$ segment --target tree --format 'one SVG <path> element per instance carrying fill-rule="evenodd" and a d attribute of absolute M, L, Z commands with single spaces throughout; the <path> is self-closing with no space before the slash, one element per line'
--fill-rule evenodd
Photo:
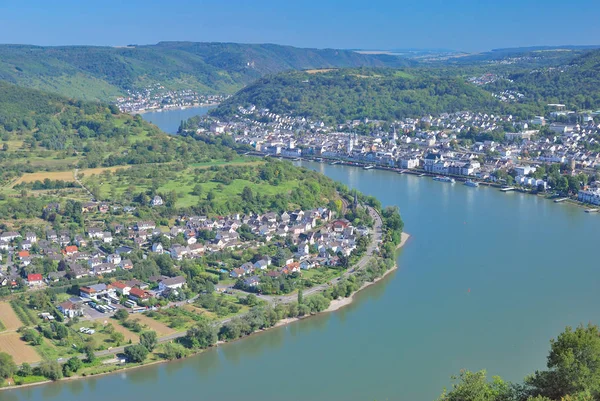
<path fill-rule="evenodd" d="M 63 377 L 61 365 L 57 361 L 53 360 L 46 360 L 42 362 L 38 368 L 39 374 L 49 379 L 54 381 L 58 380 Z"/>
<path fill-rule="evenodd" d="M 64 324 L 58 324 L 58 322 L 55 326 L 56 336 L 58 339 L 64 339 L 68 337 L 68 330 Z"/>
<path fill-rule="evenodd" d="M 127 358 L 129 362 L 139 363 L 143 362 L 146 358 L 148 354 L 148 350 L 141 344 L 126 346 L 124 351 Z"/>
<path fill-rule="evenodd" d="M 24 362 L 21 366 L 18 373 L 19 375 L 24 377 L 32 374 L 32 369 L 30 365 L 28 363 Z"/>
<path fill-rule="evenodd" d="M 304 299 L 303 298 L 303 291 L 301 288 L 298 290 L 297 299 L 298 304 L 303 304 Z"/>
<path fill-rule="evenodd" d="M 555 399 L 583 392 L 589 392 L 597 399 L 600 395 L 600 329 L 595 325 L 579 326 L 574 330 L 570 327 L 566 328 L 564 332 L 560 334 L 556 340 L 551 340 L 551 348 L 547 363 L 548 371 L 537 372 L 532 376 L 526 379 L 526 384 L 532 387 L 534 395 L 540 395 Z"/>
<path fill-rule="evenodd" d="M 124 334 L 120 332 L 114 331 L 110 334 L 111 341 L 112 341 L 118 345 L 120 345 L 124 340 Z"/>
<path fill-rule="evenodd" d="M 83 365 L 82 361 L 77 357 L 75 356 L 69 359 L 63 366 L 63 372 L 65 376 L 69 376 L 71 372 L 72 373 L 76 373 Z"/>
<path fill-rule="evenodd" d="M 0 351 L 0 383 L 4 379 L 11 378 L 17 371 L 17 366 L 14 361 L 12 356 L 6 353 Z"/>
<path fill-rule="evenodd" d="M 215 344 L 217 340 L 217 332 L 214 326 L 208 322 L 202 321 L 188 330 L 185 338 L 190 348 L 207 348 Z"/>
<path fill-rule="evenodd" d="M 120 309 L 115 313 L 114 317 L 119 320 L 122 321 L 124 321 L 128 318 L 129 314 L 126 309 Z"/>
<path fill-rule="evenodd" d="M 177 343 L 174 343 L 170 342 L 166 344 L 165 344 L 163 348 L 164 350 L 164 357 L 169 360 L 178 359 L 184 358 L 187 354 L 187 352 L 185 348 L 181 345 Z"/>
<path fill-rule="evenodd" d="M 487 379 L 485 370 L 477 372 L 462 371 L 458 377 L 452 377 L 453 380 L 458 380 L 458 383 L 454 383 L 450 392 L 442 394 L 438 401 L 500 401 L 513 399 L 510 386 L 499 377 L 493 377 L 491 383 Z"/>
<path fill-rule="evenodd" d="M 157 344 L 158 340 L 156 332 L 149 330 L 151 331 L 146 331 L 141 333 L 140 338 L 140 344 L 144 346 L 149 352 L 153 351 Z"/>
<path fill-rule="evenodd" d="M 86 361 L 89 363 L 95 362 L 96 358 L 94 350 L 95 348 L 93 344 L 89 343 L 84 347 L 84 352 L 86 355 Z"/>

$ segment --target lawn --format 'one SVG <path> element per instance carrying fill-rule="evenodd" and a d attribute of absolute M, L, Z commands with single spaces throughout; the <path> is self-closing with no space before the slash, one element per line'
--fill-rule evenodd
<path fill-rule="evenodd" d="M 179 331 L 169 327 L 164 323 L 158 321 L 143 314 L 137 314 L 129 318 L 131 319 L 139 319 L 139 321 L 142 326 L 146 326 L 145 330 L 152 330 L 156 332 L 159 337 L 170 335 L 175 333 Z"/>

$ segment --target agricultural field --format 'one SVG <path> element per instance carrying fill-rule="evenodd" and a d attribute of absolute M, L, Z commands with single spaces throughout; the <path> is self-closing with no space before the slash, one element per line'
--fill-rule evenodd
<path fill-rule="evenodd" d="M 15 363 L 20 364 L 24 362 L 31 363 L 38 362 L 43 358 L 36 352 L 35 348 L 22 341 L 18 332 L 10 332 L 8 333 L 0 333 L 0 352 L 5 352 L 13 356 Z"/>
<path fill-rule="evenodd" d="M 129 320 L 134 320 L 138 319 L 140 324 L 145 327 L 144 330 L 152 330 L 157 333 L 158 337 L 162 337 L 173 334 L 177 332 L 177 330 L 170 328 L 166 324 L 153 319 L 140 313 L 141 314 L 136 314 L 129 317 Z"/>
<path fill-rule="evenodd" d="M 182 331 L 189 328 L 198 322 L 206 318 L 208 316 L 203 316 L 203 311 L 200 309 L 188 304 L 182 307 L 162 309 L 158 311 L 151 311 L 146 313 L 146 316 L 166 325 L 173 330 Z"/>
<path fill-rule="evenodd" d="M 132 167 L 128 165 L 124 166 L 115 166 L 109 167 L 91 168 L 79 170 L 78 173 L 79 178 L 90 177 L 94 175 L 99 175 L 106 171 L 114 172 L 115 171 L 119 169 L 126 169 Z"/>
<path fill-rule="evenodd" d="M 4 327 L 4 331 L 15 331 L 19 328 L 25 324 L 19 319 L 19 318 L 11 306 L 8 302 L 0 302 L 0 324 Z"/>
<path fill-rule="evenodd" d="M 128 342 L 131 340 L 132 343 L 136 343 L 139 342 L 139 336 L 135 333 L 122 326 L 120 323 L 115 320 L 115 321 L 110 322 L 113 324 L 115 331 L 119 332 L 123 334 L 126 342 Z"/>
<path fill-rule="evenodd" d="M 32 173 L 28 173 L 21 176 L 20 178 L 13 182 L 12 186 L 25 182 L 25 183 L 39 181 L 44 181 L 45 179 L 49 179 L 53 181 L 59 180 L 69 182 L 74 182 L 74 172 L 70 170 L 68 171 L 63 171 L 47 172 L 43 171 Z"/>

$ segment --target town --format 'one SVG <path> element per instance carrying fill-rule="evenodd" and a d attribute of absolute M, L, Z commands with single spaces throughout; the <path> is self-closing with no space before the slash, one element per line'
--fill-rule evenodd
<path fill-rule="evenodd" d="M 564 105 L 551 103 L 549 117 L 539 116 L 526 121 L 515 119 L 511 115 L 503 116 L 469 112 L 445 113 L 435 116 L 428 115 L 420 118 L 409 118 L 391 123 L 369 119 L 349 121 L 343 124 L 332 125 L 302 117 L 275 114 L 266 109 L 239 106 L 237 116 L 228 121 L 221 121 L 206 115 L 195 127 L 185 127 L 199 135 L 231 134 L 237 143 L 249 146 L 259 154 L 292 158 L 304 158 L 363 165 L 367 168 L 382 167 L 405 172 L 416 172 L 442 176 L 453 176 L 537 192 L 551 191 L 558 194 L 576 196 L 580 202 L 600 204 L 600 111 L 580 113 L 566 110 Z"/>
<path fill-rule="evenodd" d="M 169 90 L 159 84 L 151 85 L 153 86 L 138 90 L 127 90 L 127 96 L 119 97 L 114 101 L 121 112 L 132 113 L 138 113 L 152 111 L 159 111 L 171 109 L 199 106 L 206 106 L 218 104 L 228 97 L 224 95 L 210 95 L 200 94 L 191 90 Z"/>

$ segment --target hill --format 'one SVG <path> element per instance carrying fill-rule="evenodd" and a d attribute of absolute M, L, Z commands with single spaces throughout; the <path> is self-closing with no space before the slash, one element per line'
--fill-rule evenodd
<path fill-rule="evenodd" d="M 156 127 L 146 122 L 140 117 L 120 113 L 116 107 L 98 103 L 75 100 L 37 90 L 19 87 L 0 81 L 0 148 L 0 186 L 25 173 L 71 170 L 75 168 L 93 168 L 135 164 L 172 162 L 185 158 L 190 162 L 205 162 L 235 157 L 235 152 L 188 138 L 174 138 L 162 132 Z"/>
<path fill-rule="evenodd" d="M 515 90 L 524 93 L 531 102 L 550 103 L 561 103 L 572 109 L 600 109 L 600 59 L 600 50 L 594 50 L 577 57 L 568 63 L 557 67 L 540 68 L 533 70 L 522 70 L 508 75 L 507 79 L 497 81 L 490 85 L 485 88 L 492 91 Z"/>
<path fill-rule="evenodd" d="M 347 50 L 323 49 L 308 49 L 269 44 L 204 43 L 188 42 L 162 42 L 154 45 L 115 47 L 74 46 L 46 47 L 26 45 L 0 45 L 0 79 L 23 86 L 54 92 L 79 99 L 109 100 L 129 89 L 140 89 L 159 83 L 169 89 L 192 89 L 206 94 L 215 93 L 232 93 L 263 75 L 293 69 L 335 68 L 340 67 L 382 66 L 395 67 L 411 63 L 400 57 L 385 54 L 367 55 Z"/>
<path fill-rule="evenodd" d="M 421 70 L 364 69 L 341 69 L 313 74 L 305 72 L 287 72 L 265 77 L 243 89 L 211 112 L 215 116 L 223 118 L 236 114 L 238 106 L 254 105 L 260 108 L 267 108 L 278 114 L 291 114 L 331 122 L 343 122 L 349 120 L 365 118 L 387 120 L 465 110 L 479 110 L 489 112 L 503 107 L 489 93 L 456 77 L 437 77 Z"/>

